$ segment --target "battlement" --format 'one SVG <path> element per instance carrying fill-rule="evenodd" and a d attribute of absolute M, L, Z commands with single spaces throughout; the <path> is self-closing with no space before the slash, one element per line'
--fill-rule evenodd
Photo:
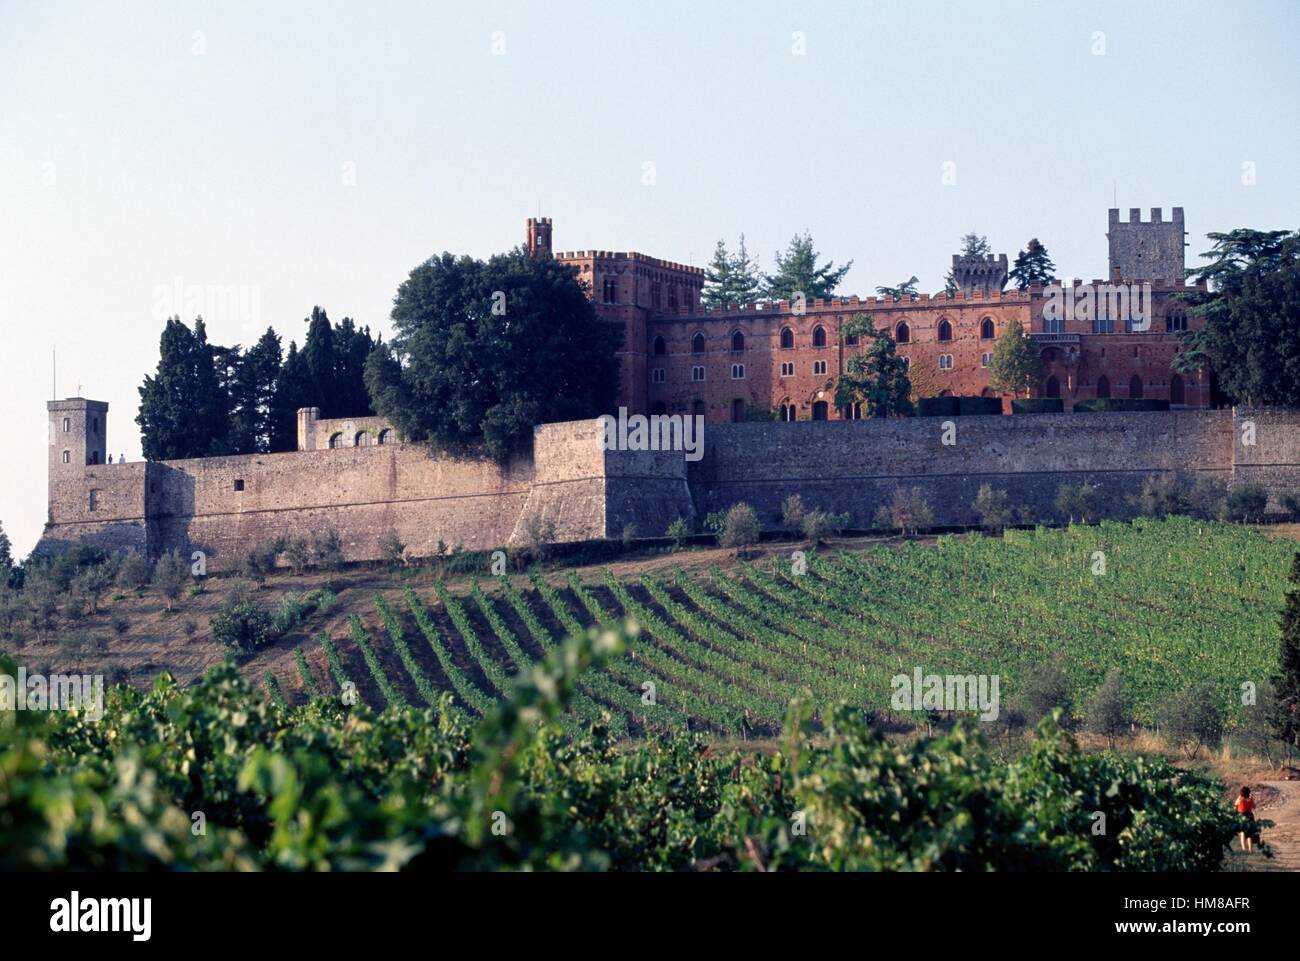
<path fill-rule="evenodd" d="M 681 272 L 703 277 L 705 269 L 650 256 L 634 251 L 593 250 L 568 251 L 555 254 L 555 259 L 562 262 L 594 260 L 611 260 L 626 261 L 656 268 Z"/>
<path fill-rule="evenodd" d="M 1029 290 L 1002 290 L 959 292 L 951 297 L 944 293 L 932 295 L 926 293 L 900 298 L 870 296 L 865 298 L 854 295 L 848 297 L 811 300 L 804 305 L 808 312 L 838 312 L 847 309 L 886 310 L 904 310 L 943 304 L 981 305 L 992 303 L 1029 303 L 1036 293 L 1041 293 L 1041 285 L 1032 285 Z M 693 312 L 674 315 L 670 313 L 663 319 L 710 319 L 719 317 L 792 314 L 794 306 L 788 301 L 758 301 L 746 304 L 730 304 L 717 307 L 703 307 Z"/>
<path fill-rule="evenodd" d="M 1163 220 L 1163 212 L 1161 207 L 1152 207 L 1150 211 L 1150 221 L 1141 220 L 1141 208 L 1129 208 L 1129 219 L 1125 221 L 1120 221 L 1120 211 L 1117 207 L 1108 210 L 1108 221 L 1111 226 L 1123 225 L 1162 224 L 1167 223 L 1181 226 L 1184 222 L 1184 207 L 1171 207 L 1171 220 L 1167 222 Z"/>

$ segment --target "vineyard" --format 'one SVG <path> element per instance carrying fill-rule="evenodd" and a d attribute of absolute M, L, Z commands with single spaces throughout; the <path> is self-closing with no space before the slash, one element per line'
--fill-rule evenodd
<path fill-rule="evenodd" d="M 557 649 L 565 637 L 630 619 L 641 627 L 625 655 L 582 677 L 563 724 L 571 733 L 604 716 L 617 737 L 687 730 L 728 737 L 768 736 L 779 731 L 793 697 L 808 689 L 815 709 L 841 701 L 887 716 L 893 676 L 922 668 L 929 674 L 999 675 L 1002 699 L 1014 701 L 1025 672 L 1057 656 L 1078 703 L 1098 686 L 1109 668 L 1120 668 L 1138 721 L 1150 721 L 1160 697 L 1196 684 L 1212 684 L 1229 719 L 1239 710 L 1242 683 L 1262 684 L 1276 667 L 1278 616 L 1294 546 L 1244 527 L 1177 519 L 1008 532 L 1005 538 L 941 537 L 936 544 L 883 544 L 865 552 L 795 551 L 725 570 L 619 579 L 609 572 L 488 578 L 456 594 L 444 585 L 376 594 L 368 611 L 348 616 L 346 632 L 322 632 L 294 654 L 295 674 L 266 678 L 270 697 L 298 703 L 351 689 L 374 710 L 391 705 L 430 706 L 470 720 L 483 715 L 510 690 L 513 676 Z"/>

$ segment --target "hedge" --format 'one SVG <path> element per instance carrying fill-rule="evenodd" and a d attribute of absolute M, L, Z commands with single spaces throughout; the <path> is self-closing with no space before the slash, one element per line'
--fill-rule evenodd
<path fill-rule="evenodd" d="M 917 408 L 918 416 L 924 417 L 933 416 L 957 416 L 959 412 L 959 405 L 958 398 L 953 396 L 941 396 L 943 397 L 922 398 L 918 401 Z"/>
<path fill-rule="evenodd" d="M 1099 399 L 1076 402 L 1073 407 L 1074 412 L 1143 411 L 1168 411 L 1170 406 L 1168 400 L 1137 398 L 1099 398 Z"/>
<path fill-rule="evenodd" d="M 1012 401 L 1012 410 L 1014 414 L 1031 413 L 1064 413 L 1063 399 L 1059 398 L 1034 398 L 1032 399 L 1017 399 Z"/>
<path fill-rule="evenodd" d="M 975 415 L 1002 415 L 1002 399 L 995 397 L 968 396 L 958 396 L 959 414 L 964 416 Z"/>

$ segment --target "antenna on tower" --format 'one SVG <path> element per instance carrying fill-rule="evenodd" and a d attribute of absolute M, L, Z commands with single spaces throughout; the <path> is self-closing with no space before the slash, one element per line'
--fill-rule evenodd
<path fill-rule="evenodd" d="M 52 347 L 52 391 L 51 400 L 58 400 L 57 389 L 57 352 L 56 348 Z"/>
<path fill-rule="evenodd" d="M 1117 179 L 1113 183 L 1113 206 L 1118 210 L 1117 195 Z"/>

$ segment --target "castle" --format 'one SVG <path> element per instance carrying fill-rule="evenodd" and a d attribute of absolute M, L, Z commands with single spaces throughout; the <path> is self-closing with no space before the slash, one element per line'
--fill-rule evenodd
<path fill-rule="evenodd" d="M 1029 333 L 1043 361 L 1037 396 L 1062 399 L 1068 412 L 1074 402 L 1106 397 L 1163 399 L 1176 408 L 1210 407 L 1212 371 L 1183 376 L 1169 367 L 1178 350 L 1177 333 L 1196 323 L 1173 295 L 1184 290 L 1184 210 L 1175 206 L 1168 221 L 1156 207 L 1144 223 L 1139 208 L 1130 209 L 1127 222 L 1111 208 L 1108 226 L 1108 279 L 1091 281 L 1094 288 L 1150 284 L 1153 316 L 1144 330 L 1096 310 L 1067 317 L 1053 317 L 1051 291 L 1036 283 L 1024 291 L 1006 291 L 1008 257 L 952 258 L 956 296 L 924 294 L 904 299 L 847 297 L 796 304 L 780 302 L 701 308 L 704 270 L 636 253 L 589 250 L 556 253 L 552 249 L 553 222 L 548 218 L 528 219 L 525 245 L 531 254 L 551 256 L 574 269 L 593 300 L 598 316 L 623 326 L 620 404 L 633 413 L 704 415 L 707 423 L 740 422 L 751 412 L 774 412 L 782 421 L 856 419 L 861 409 L 833 407 L 833 383 L 860 345 L 843 331 L 855 314 L 864 313 L 892 334 L 915 387 L 925 394 L 994 396 L 988 373 L 996 340 L 1014 318 Z"/>
<path fill-rule="evenodd" d="M 79 397 L 48 402 L 49 517 L 38 552 L 83 542 L 155 555 L 164 551 L 201 552 L 211 573 L 233 569 L 247 550 L 272 538 L 337 530 L 347 561 L 380 559 L 385 536 L 395 533 L 414 557 L 434 554 L 439 544 L 481 551 L 518 543 L 541 525 L 560 543 L 619 536 L 630 526 L 641 536 L 659 536 L 676 516 L 692 522 L 741 500 L 753 504 L 766 527 L 779 524 L 783 498 L 799 492 L 808 506 L 850 513 L 850 526 L 863 527 L 899 487 L 920 488 L 942 526 L 974 523 L 972 503 L 983 482 L 1007 489 L 1013 503 L 1048 516 L 1060 482 L 1095 484 L 1109 505 L 1122 505 L 1149 473 L 1175 473 L 1262 484 L 1274 497 L 1300 488 L 1300 412 L 1207 409 L 1210 386 L 1201 374 L 1182 382 L 1168 368 L 1185 315 L 1170 295 L 1182 287 L 1182 214 L 1171 221 L 1111 218 L 1110 248 L 1112 277 L 1151 279 L 1155 294 L 1151 330 L 1126 334 L 1082 318 L 1053 319 L 1044 290 L 1005 294 L 1006 258 L 954 261 L 958 295 L 891 300 L 848 298 L 806 305 L 767 304 L 701 311 L 702 271 L 633 253 L 585 252 L 554 255 L 578 270 L 604 319 L 625 325 L 622 404 L 632 412 L 702 413 L 706 424 L 702 459 L 689 462 L 681 450 L 605 450 L 598 419 L 536 426 L 531 451 L 507 463 L 435 453 L 423 444 L 403 443 L 382 417 L 323 419 L 314 407 L 298 411 L 298 451 L 156 462 L 107 463 L 108 404 Z M 1019 318 L 1044 355 L 1042 394 L 1069 399 L 1140 396 L 1169 399 L 1170 411 L 959 418 L 952 444 L 945 440 L 939 417 L 864 421 L 829 404 L 827 383 L 855 348 L 838 334 L 859 311 L 891 329 L 913 372 L 929 366 L 953 395 L 988 391 L 985 355 L 1010 319 Z M 538 256 L 550 250 L 551 222 L 529 220 L 527 248 Z M 750 406 L 779 408 L 785 423 L 741 422 Z"/>

